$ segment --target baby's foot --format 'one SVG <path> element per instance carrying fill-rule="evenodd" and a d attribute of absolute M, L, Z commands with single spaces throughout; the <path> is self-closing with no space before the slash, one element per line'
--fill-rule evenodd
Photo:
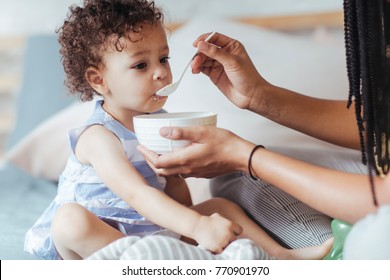
<path fill-rule="evenodd" d="M 332 247 L 333 243 L 333 238 L 330 238 L 322 244 L 317 246 L 301 248 L 297 249 L 287 249 L 281 252 L 280 256 L 276 256 L 277 259 L 298 259 L 305 260 L 318 260 L 322 259 L 328 254 Z"/>

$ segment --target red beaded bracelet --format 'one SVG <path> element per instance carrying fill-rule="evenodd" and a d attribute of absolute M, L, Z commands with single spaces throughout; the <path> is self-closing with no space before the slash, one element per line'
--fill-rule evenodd
<path fill-rule="evenodd" d="M 251 152 L 249 158 L 248 162 L 248 166 L 249 174 L 253 180 L 259 180 L 259 179 L 255 177 L 252 173 L 252 169 L 251 164 L 252 166 L 252 160 L 253 154 L 254 154 L 256 150 L 260 148 L 264 149 L 266 148 L 262 145 L 256 145 Z"/>

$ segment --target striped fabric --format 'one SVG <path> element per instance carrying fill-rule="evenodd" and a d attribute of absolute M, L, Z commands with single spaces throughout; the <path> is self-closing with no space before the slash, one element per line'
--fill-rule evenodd
<path fill-rule="evenodd" d="M 86 259 L 91 260 L 266 260 L 271 259 L 266 252 L 255 246 L 251 240 L 247 239 L 239 239 L 233 242 L 220 254 L 214 254 L 202 248 L 188 244 L 180 240 L 164 236 L 153 235 L 142 238 L 135 236 L 130 236 L 119 239 L 98 251 Z"/>

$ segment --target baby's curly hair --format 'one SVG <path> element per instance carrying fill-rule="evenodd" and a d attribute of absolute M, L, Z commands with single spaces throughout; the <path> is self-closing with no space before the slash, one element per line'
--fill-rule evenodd
<path fill-rule="evenodd" d="M 59 42 L 61 46 L 60 52 L 65 73 L 67 77 L 65 84 L 73 94 L 80 94 L 80 100 L 85 101 L 92 100 L 94 95 L 97 94 L 87 81 L 85 77 L 86 70 L 91 66 L 97 67 L 102 64 L 101 50 L 107 47 L 107 43 L 110 42 L 111 46 L 118 51 L 122 51 L 124 47 L 120 39 L 124 37 L 129 39 L 129 32 L 139 32 L 139 23 L 146 23 L 154 24 L 163 21 L 163 16 L 160 10 L 154 6 L 154 1 L 150 2 L 146 0 L 83 0 L 83 7 L 74 5 L 69 8 L 69 14 L 63 25 L 57 31 L 59 34 Z M 109 37 L 111 41 L 107 41 Z"/>

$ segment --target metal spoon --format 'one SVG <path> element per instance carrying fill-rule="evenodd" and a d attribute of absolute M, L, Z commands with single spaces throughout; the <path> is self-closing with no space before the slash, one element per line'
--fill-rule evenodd
<path fill-rule="evenodd" d="M 185 73 L 191 62 L 196 55 L 197 53 L 191 58 L 180 77 L 179 80 L 166 86 L 162 88 L 158 91 L 157 90 L 156 95 L 161 96 L 168 96 L 174 92 L 178 87 Z M 207 42 L 213 37 L 216 32 L 212 32 L 205 40 L 205 42 Z"/>

